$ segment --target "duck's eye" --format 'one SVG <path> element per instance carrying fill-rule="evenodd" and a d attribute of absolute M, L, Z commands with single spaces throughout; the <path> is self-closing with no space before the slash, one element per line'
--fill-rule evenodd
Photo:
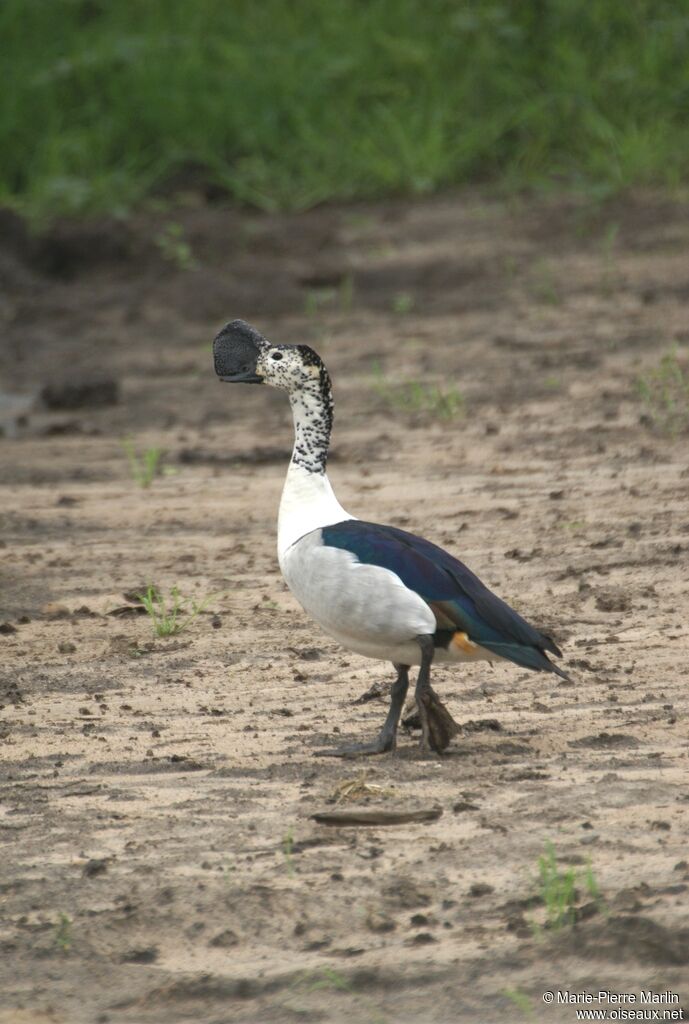
<path fill-rule="evenodd" d="M 283 354 L 280 352 L 276 352 L 272 353 L 271 358 L 274 360 L 280 360 L 283 358 Z"/>

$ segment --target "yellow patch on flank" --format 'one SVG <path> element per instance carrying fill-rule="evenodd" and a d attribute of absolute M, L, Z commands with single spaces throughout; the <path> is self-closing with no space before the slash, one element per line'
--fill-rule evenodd
<path fill-rule="evenodd" d="M 454 633 L 451 643 L 460 651 L 468 655 L 472 655 L 477 653 L 479 649 L 478 645 L 469 639 L 468 635 L 464 632 L 458 632 L 460 631 Z"/>

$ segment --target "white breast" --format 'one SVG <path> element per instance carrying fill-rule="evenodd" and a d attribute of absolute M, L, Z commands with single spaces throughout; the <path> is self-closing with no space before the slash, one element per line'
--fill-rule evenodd
<path fill-rule="evenodd" d="M 336 498 L 326 474 L 310 472 L 291 461 L 286 477 L 280 504 L 278 522 L 278 558 L 284 575 L 282 560 L 285 553 L 297 540 L 313 530 L 354 518 L 342 507 Z"/>
<path fill-rule="evenodd" d="M 376 566 L 361 564 L 351 552 L 323 545 L 321 530 L 315 530 L 300 539 L 285 551 L 280 559 L 281 569 L 290 589 L 307 612 L 330 634 L 345 646 L 366 656 L 410 663 L 416 662 L 419 650 L 414 637 L 423 634 L 432 634 L 436 628 L 435 618 L 430 608 L 418 595 L 408 589 L 392 571 Z"/>

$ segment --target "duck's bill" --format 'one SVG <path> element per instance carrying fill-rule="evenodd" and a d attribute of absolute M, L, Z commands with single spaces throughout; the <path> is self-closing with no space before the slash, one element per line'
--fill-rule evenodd
<path fill-rule="evenodd" d="M 219 375 L 219 381 L 233 383 L 249 383 L 258 384 L 263 383 L 263 377 L 251 371 L 244 371 L 228 375 Z"/>

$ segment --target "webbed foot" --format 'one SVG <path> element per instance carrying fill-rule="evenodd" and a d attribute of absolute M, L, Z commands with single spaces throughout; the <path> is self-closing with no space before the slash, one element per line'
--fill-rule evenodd
<path fill-rule="evenodd" d="M 378 755 L 393 751 L 396 745 L 395 737 L 386 736 L 381 733 L 375 740 L 367 743 L 355 744 L 329 749 L 314 751 L 314 756 L 338 757 L 343 758 L 353 758 L 359 756 L 371 756 Z"/>
<path fill-rule="evenodd" d="M 404 724 L 408 726 L 421 726 L 422 733 L 420 744 L 422 752 L 427 753 L 433 751 L 440 753 L 447 749 L 453 737 L 459 733 L 461 729 L 435 691 L 429 685 L 417 699 L 417 707 L 418 715 L 411 715 L 404 719 Z"/>

